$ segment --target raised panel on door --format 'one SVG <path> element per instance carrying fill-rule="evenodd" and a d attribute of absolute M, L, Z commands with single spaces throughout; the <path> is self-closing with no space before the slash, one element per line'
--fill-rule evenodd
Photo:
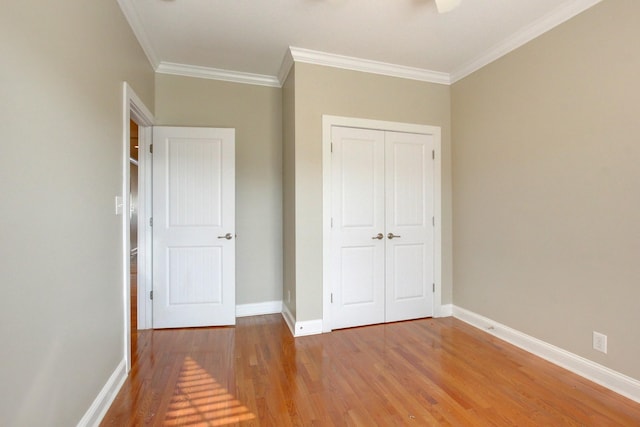
<path fill-rule="evenodd" d="M 372 237 L 384 232 L 384 132 L 341 127 L 332 127 L 333 152 L 332 157 L 332 210 L 333 224 L 331 238 L 333 301 L 332 328 L 342 328 L 384 322 L 384 240 Z"/>
<path fill-rule="evenodd" d="M 153 327 L 160 328 L 225 325 L 235 325 L 235 207 L 234 129 L 155 127 L 154 131 L 153 180 Z M 228 233 L 232 239 L 220 238 Z"/>
<path fill-rule="evenodd" d="M 396 321 L 433 316 L 434 240 L 433 216 L 434 212 L 433 188 L 434 182 L 433 137 L 428 135 L 393 132 L 386 132 L 385 164 L 386 210 L 386 310 L 385 322 Z"/>

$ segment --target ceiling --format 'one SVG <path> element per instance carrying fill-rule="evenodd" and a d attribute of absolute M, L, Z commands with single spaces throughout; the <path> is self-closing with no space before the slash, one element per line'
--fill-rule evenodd
<path fill-rule="evenodd" d="M 443 83 L 454 82 L 590 7 L 602 0 L 463 0 L 460 6 L 451 12 L 438 14 L 434 0 L 118 0 L 120 5 L 151 63 L 158 72 L 234 80 L 244 78 L 250 83 L 279 86 L 292 60 L 309 62 Z"/>

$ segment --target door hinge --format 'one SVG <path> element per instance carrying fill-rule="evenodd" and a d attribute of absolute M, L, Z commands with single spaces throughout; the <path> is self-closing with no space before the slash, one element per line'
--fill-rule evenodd
<path fill-rule="evenodd" d="M 330 143 L 330 152 L 333 153 L 333 143 Z"/>
<path fill-rule="evenodd" d="M 149 149 L 150 147 L 150 153 L 153 154 L 153 144 L 150 144 Z"/>
<path fill-rule="evenodd" d="M 331 218 L 331 228 L 333 228 L 334 224 L 333 218 Z"/>
<path fill-rule="evenodd" d="M 151 290 L 150 293 L 150 300 L 153 300 L 153 290 Z"/>
<path fill-rule="evenodd" d="M 153 226 L 153 217 L 150 217 L 149 224 L 152 228 Z"/>
<path fill-rule="evenodd" d="M 435 283 L 431 284 L 433 285 L 432 288 L 432 292 L 435 293 Z"/>
<path fill-rule="evenodd" d="M 435 150 L 432 150 L 432 159 L 435 159 Z"/>
<path fill-rule="evenodd" d="M 432 216 L 432 224 L 435 228 L 435 218 L 436 217 Z"/>
<path fill-rule="evenodd" d="M 331 293 L 330 296 L 330 302 L 333 303 L 333 293 Z"/>

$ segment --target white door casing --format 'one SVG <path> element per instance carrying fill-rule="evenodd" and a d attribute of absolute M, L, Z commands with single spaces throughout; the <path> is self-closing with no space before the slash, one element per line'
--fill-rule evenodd
<path fill-rule="evenodd" d="M 169 127 L 155 127 L 153 133 L 153 328 L 235 325 L 235 129 Z"/>
<path fill-rule="evenodd" d="M 431 154 L 435 152 L 434 135 L 400 132 L 391 132 L 331 125 L 331 224 L 329 257 L 331 292 L 331 329 L 434 316 L 435 264 L 434 160 Z"/>

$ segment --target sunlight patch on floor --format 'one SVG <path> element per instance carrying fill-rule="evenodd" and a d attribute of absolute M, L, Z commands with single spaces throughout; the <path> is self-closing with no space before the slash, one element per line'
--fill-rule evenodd
<path fill-rule="evenodd" d="M 224 388 L 203 368 L 190 357 L 186 357 L 183 364 L 169 407 L 165 415 L 164 426 L 222 426 L 248 420 L 254 419 L 255 415 Z"/>

